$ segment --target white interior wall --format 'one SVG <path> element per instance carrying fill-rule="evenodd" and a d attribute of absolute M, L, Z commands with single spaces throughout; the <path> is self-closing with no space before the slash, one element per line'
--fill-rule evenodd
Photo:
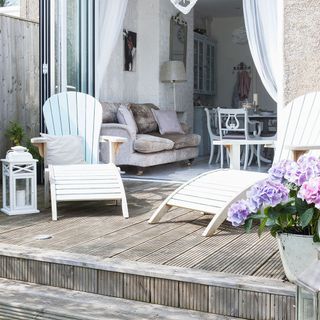
<path fill-rule="evenodd" d="M 183 15 L 183 19 L 187 22 L 188 27 L 187 44 L 187 54 L 186 65 L 187 81 L 185 82 L 176 84 L 176 98 L 177 110 L 181 119 L 191 125 L 193 124 L 193 61 L 194 63 L 193 54 L 194 49 L 193 32 L 194 28 L 193 15 L 193 10 L 187 15 Z M 170 36 L 170 21 L 171 17 L 176 15 L 178 11 L 171 3 L 170 1 L 166 1 L 160 0 L 160 31 L 161 29 L 160 38 L 160 67 L 164 62 L 169 60 Z M 173 89 L 171 84 L 167 83 L 160 83 L 160 89 L 159 93 L 160 99 L 160 107 L 163 109 L 173 109 Z"/>
<path fill-rule="evenodd" d="M 143 103 L 148 102 L 153 103 L 163 109 L 168 109 L 173 108 L 173 101 L 172 86 L 167 83 L 161 83 L 159 75 L 161 66 L 163 62 L 169 60 L 170 28 L 170 22 L 171 16 L 176 15 L 178 11 L 174 7 L 170 1 L 156 0 L 129 0 L 124 23 L 124 28 L 137 33 L 137 43 L 136 60 L 137 64 L 135 72 L 123 71 L 124 48 L 123 39 L 121 34 L 111 58 L 102 87 L 101 100 L 113 102 L 132 102 Z M 187 76 L 189 80 L 185 83 L 181 83 L 177 84 L 176 96 L 177 98 L 177 110 L 184 112 L 179 115 L 192 126 L 193 120 L 193 11 L 184 17 L 188 24 Z M 100 41 L 104 41 L 104 35 L 102 31 Z"/>
<path fill-rule="evenodd" d="M 216 55 L 215 68 L 216 73 L 215 77 L 216 85 L 215 89 L 216 93 L 214 99 L 214 106 L 231 106 L 233 92 L 236 79 L 236 73 L 233 73 L 233 67 L 238 65 L 241 62 L 251 66 L 251 87 L 249 100 L 252 100 L 252 93 L 258 93 L 260 108 L 264 110 L 276 110 L 276 104 L 271 98 L 264 88 L 258 75 L 253 62 L 248 44 L 236 44 L 232 42 L 232 34 L 235 29 L 244 26 L 244 22 L 243 17 L 232 17 L 214 18 L 210 19 L 197 16 L 195 18 L 195 28 L 203 28 L 208 30 L 208 34 L 216 43 L 215 51 Z"/>

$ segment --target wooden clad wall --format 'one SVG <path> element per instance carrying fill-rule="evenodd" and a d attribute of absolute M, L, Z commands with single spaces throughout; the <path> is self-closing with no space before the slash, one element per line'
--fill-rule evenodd
<path fill-rule="evenodd" d="M 2 158 L 9 146 L 8 139 L 3 135 L 8 125 L 9 121 L 18 121 L 23 125 L 29 137 L 38 136 L 39 83 L 39 23 L 4 15 L 0 15 L 0 157 Z"/>
<path fill-rule="evenodd" d="M 0 255 L 0 278 L 4 278 L 34 283 L 97 294 L 162 305 L 217 314 L 251 320 L 295 320 L 295 295 L 284 291 L 273 292 L 266 287 L 264 292 L 257 291 L 235 283 L 233 287 L 216 286 L 212 284 L 205 284 L 154 277 L 150 275 L 140 275 L 129 273 L 117 272 L 86 266 L 86 263 L 82 262 L 83 266 L 77 266 L 69 264 L 57 263 Z M 109 266 L 110 261 L 103 266 Z M 146 273 L 150 273 L 150 269 Z"/>

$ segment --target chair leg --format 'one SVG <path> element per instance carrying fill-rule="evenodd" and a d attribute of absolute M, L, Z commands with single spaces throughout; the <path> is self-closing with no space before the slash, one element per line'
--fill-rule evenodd
<path fill-rule="evenodd" d="M 45 208 L 49 208 L 49 196 L 50 191 L 49 178 L 49 171 L 47 170 L 45 170 L 44 175 L 44 204 Z"/>
<path fill-rule="evenodd" d="M 250 156 L 248 164 L 248 166 L 250 166 L 252 162 L 254 154 L 255 153 L 254 148 L 255 148 L 254 145 L 250 145 Z"/>
<path fill-rule="evenodd" d="M 260 157 L 261 151 L 261 145 L 257 145 L 257 161 L 259 169 L 261 166 L 261 161 Z"/>
<path fill-rule="evenodd" d="M 218 163 L 221 156 L 221 148 L 218 147 L 217 157 L 216 158 L 215 163 Z"/>
<path fill-rule="evenodd" d="M 127 202 L 125 195 L 123 198 L 122 196 L 121 206 L 122 204 L 122 209 L 123 217 L 125 218 L 129 218 L 129 216 Z"/>
<path fill-rule="evenodd" d="M 211 142 L 211 149 L 210 156 L 208 164 L 210 165 L 212 163 L 214 152 L 214 146 Z"/>
<path fill-rule="evenodd" d="M 53 184 L 50 185 L 51 193 L 51 204 L 52 216 L 52 220 L 55 221 L 57 220 L 57 209 L 56 192 L 55 185 Z"/>
<path fill-rule="evenodd" d="M 244 166 L 244 170 L 248 169 L 247 168 L 248 162 L 249 149 L 249 145 L 245 145 L 245 155 Z"/>
<path fill-rule="evenodd" d="M 221 168 L 223 168 L 224 156 L 223 154 L 224 152 L 222 144 L 220 147 L 221 151 L 220 154 L 220 158 Z"/>

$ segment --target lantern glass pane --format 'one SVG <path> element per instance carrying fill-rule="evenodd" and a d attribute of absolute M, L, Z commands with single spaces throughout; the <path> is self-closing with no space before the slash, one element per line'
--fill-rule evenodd
<path fill-rule="evenodd" d="M 31 200 L 32 190 L 32 179 L 30 178 L 20 178 L 16 179 L 16 208 L 20 207 L 31 206 L 32 204 Z"/>
<path fill-rule="evenodd" d="M 10 183 L 9 176 L 5 176 L 5 202 L 4 206 L 8 207 L 10 204 Z"/>
<path fill-rule="evenodd" d="M 300 287 L 298 289 L 298 316 L 297 318 L 302 320 L 315 320 L 314 307 L 314 295 L 311 293 Z"/>

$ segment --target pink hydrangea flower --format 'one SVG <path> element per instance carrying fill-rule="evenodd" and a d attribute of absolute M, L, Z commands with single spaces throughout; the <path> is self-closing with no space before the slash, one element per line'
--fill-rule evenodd
<path fill-rule="evenodd" d="M 315 204 L 316 208 L 320 209 L 320 177 L 314 177 L 316 178 L 312 178 L 307 181 L 303 183 L 298 193 L 298 197 L 304 200 L 309 204 Z"/>

